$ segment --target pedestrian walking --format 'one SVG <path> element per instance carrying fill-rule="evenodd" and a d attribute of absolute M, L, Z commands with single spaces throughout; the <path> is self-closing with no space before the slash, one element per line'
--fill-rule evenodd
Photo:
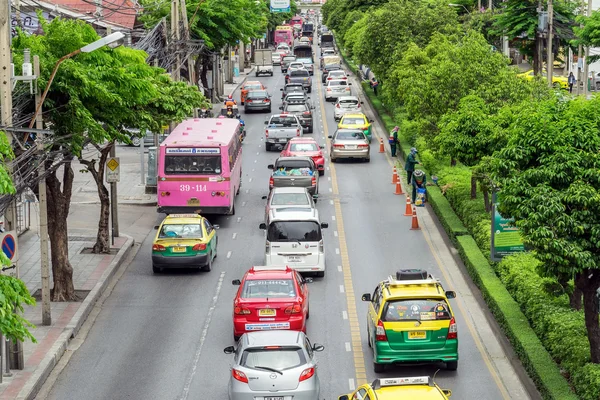
<path fill-rule="evenodd" d="M 405 164 L 405 170 L 407 174 L 407 183 L 410 185 L 413 174 L 415 165 L 420 165 L 420 163 L 416 160 L 416 156 L 418 152 L 417 149 L 413 147 L 410 151 L 409 155 L 407 157 Z"/>
<path fill-rule="evenodd" d="M 423 189 L 419 191 L 425 193 L 426 189 L 426 175 L 422 170 L 418 169 L 412 173 L 412 203 L 416 205 L 417 195 L 418 189 Z M 419 205 L 422 205 L 425 201 L 425 197 L 426 196 L 422 195 L 423 197 Z"/>
<path fill-rule="evenodd" d="M 392 157 L 396 157 L 396 151 L 398 142 L 399 143 L 398 139 L 398 135 L 399 127 L 395 126 L 390 134 L 389 138 L 389 142 L 391 150 L 391 155 Z"/>
<path fill-rule="evenodd" d="M 379 85 L 379 83 L 374 76 L 371 80 L 371 86 L 373 90 L 375 95 L 377 96 L 377 89 Z"/>
<path fill-rule="evenodd" d="M 576 79 L 573 74 L 574 73 L 570 72 L 568 77 L 568 81 L 569 91 L 571 94 L 573 90 L 573 86 L 576 82 Z"/>

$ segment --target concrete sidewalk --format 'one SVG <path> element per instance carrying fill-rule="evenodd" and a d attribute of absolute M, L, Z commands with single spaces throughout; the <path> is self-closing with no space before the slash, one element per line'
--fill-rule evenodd
<path fill-rule="evenodd" d="M 71 338 L 76 336 L 82 324 L 108 284 L 110 279 L 126 257 L 133 245 L 133 238 L 125 235 L 115 239 L 112 254 L 108 255 L 87 254 L 95 239 L 95 230 L 69 231 L 69 248 L 70 260 L 74 270 L 74 285 L 77 292 L 83 299 L 78 302 L 69 302 L 51 303 L 52 326 L 42 326 L 41 303 L 39 299 L 36 307 L 26 307 L 24 317 L 37 326 L 30 330 L 38 343 L 24 342 L 23 347 L 25 368 L 21 370 L 12 370 L 12 377 L 4 376 L 0 389 L 0 399 L 33 399 L 35 395 L 65 351 Z M 32 295 L 41 288 L 40 255 L 40 242 L 37 231 L 30 231 L 19 238 L 19 261 L 20 275 Z"/>

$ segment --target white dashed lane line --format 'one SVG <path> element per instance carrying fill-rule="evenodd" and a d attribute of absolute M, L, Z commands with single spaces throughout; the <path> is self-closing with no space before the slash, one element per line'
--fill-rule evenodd
<path fill-rule="evenodd" d="M 238 223 L 240 223 L 242 219 L 242 217 L 238 217 L 237 220 Z"/>
<path fill-rule="evenodd" d="M 246 206 L 246 202 L 244 202 L 246 201 L 242 202 L 242 207 L 245 207 Z"/>
<path fill-rule="evenodd" d="M 349 389 L 350 391 L 354 391 L 356 387 L 355 384 L 355 382 L 353 378 L 350 378 L 349 381 Z"/>
<path fill-rule="evenodd" d="M 336 219 L 336 218 L 333 214 L 332 217 L 331 217 L 334 222 Z"/>
<path fill-rule="evenodd" d="M 328 201 L 330 202 L 330 205 L 334 205 L 334 201 L 332 200 Z"/>
<path fill-rule="evenodd" d="M 334 236 L 337 237 L 338 237 L 338 231 L 336 231 L 338 230 L 334 231 Z"/>
<path fill-rule="evenodd" d="M 336 248 L 335 250 L 337 256 L 338 254 L 339 256 L 340 252 L 339 248 Z"/>
<path fill-rule="evenodd" d="M 237 236 L 237 233 L 233 233 L 232 235 L 232 239 L 234 239 L 235 240 Z"/>
<path fill-rule="evenodd" d="M 343 285 L 341 285 L 339 286 L 340 292 L 340 293 L 344 293 L 345 291 L 345 289 Z"/>
<path fill-rule="evenodd" d="M 347 320 L 348 319 L 348 315 L 347 311 L 342 311 L 342 316 L 344 320 Z"/>
<path fill-rule="evenodd" d="M 252 182 L 253 178 L 249 178 L 249 183 Z"/>
<path fill-rule="evenodd" d="M 232 252 L 230 251 L 228 251 L 226 257 L 227 259 L 231 259 L 230 258 L 232 254 Z"/>
<path fill-rule="evenodd" d="M 342 272 L 342 266 L 340 265 L 337 266 L 338 272 Z"/>
<path fill-rule="evenodd" d="M 350 352 L 351 350 L 351 344 L 349 342 L 345 342 L 345 348 L 347 352 Z"/>

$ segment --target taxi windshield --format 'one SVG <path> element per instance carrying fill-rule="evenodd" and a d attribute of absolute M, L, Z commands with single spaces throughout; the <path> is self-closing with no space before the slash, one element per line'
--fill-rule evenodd
<path fill-rule="evenodd" d="M 181 238 L 186 239 L 190 238 L 197 239 L 202 239 L 203 235 L 202 228 L 200 224 L 164 224 L 161 229 L 159 233 L 159 238 Z"/>
<path fill-rule="evenodd" d="M 245 299 L 262 298 L 260 299 L 269 298 L 292 298 L 296 297 L 296 292 L 293 280 L 289 279 L 277 279 L 275 280 L 246 280 L 243 287 L 240 297 Z"/>
<path fill-rule="evenodd" d="M 366 123 L 365 122 L 364 118 L 360 117 L 355 117 L 357 118 L 351 117 L 344 117 L 341 123 L 343 125 L 363 125 Z"/>
<path fill-rule="evenodd" d="M 387 302 L 382 317 L 382 321 L 405 321 L 409 320 L 417 321 L 440 320 L 451 320 L 450 308 L 444 299 L 438 299 L 420 298 L 418 299 L 411 299 L 391 300 Z"/>
<path fill-rule="evenodd" d="M 271 203 L 273 205 L 310 205 L 309 200 L 306 194 L 302 193 L 279 193 L 275 194 L 274 193 Z"/>

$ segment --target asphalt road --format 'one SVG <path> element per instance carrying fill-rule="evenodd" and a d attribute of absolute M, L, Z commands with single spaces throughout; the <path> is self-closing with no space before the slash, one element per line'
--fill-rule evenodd
<path fill-rule="evenodd" d="M 49 399 L 227 399 L 230 356 L 223 353 L 223 348 L 232 344 L 232 302 L 236 288 L 230 280 L 240 278 L 250 266 L 263 264 L 264 235 L 258 228 L 264 214 L 264 201 L 260 198 L 268 192 L 269 165 L 277 158 L 278 152 L 265 152 L 263 135 L 265 114 L 243 115 L 249 132 L 243 146 L 243 182 L 241 194 L 237 200 L 235 216 L 210 218 L 220 225 L 218 257 L 210 273 L 178 271 L 154 275 L 151 268 L 150 250 L 155 231 L 148 232 L 139 252 L 120 279 L 111 295 L 106 301 L 85 342 L 73 355 L 51 390 Z M 327 270 L 325 278 L 316 278 L 310 286 L 311 317 L 308 323 L 308 335 L 312 341 L 323 344 L 326 350 L 318 356 L 323 399 L 335 399 L 366 379 L 373 380 L 372 355 L 366 343 L 366 304 L 360 301 L 360 294 L 372 291 L 377 283 L 400 268 L 424 268 L 440 278 L 445 277 L 426 232 L 409 230 L 410 219 L 395 211 L 405 197 L 392 194 L 390 159 L 378 153 L 378 144 L 374 139 L 370 164 L 343 162 L 328 165 L 325 175 L 320 181 L 319 211 L 323 222 L 329 222 L 329 228 L 324 230 Z M 522 385 L 504 375 L 509 371 L 497 371 L 477 332 L 491 330 L 484 318 L 468 330 L 471 311 L 458 306 L 451 300 L 459 324 L 460 358 L 458 372 L 446 371 L 443 366 L 410 366 L 393 368 L 378 376 L 400 376 L 435 375 L 438 385 L 453 390 L 453 398 L 487 400 L 517 398 L 508 395 L 505 386 Z M 319 72 L 315 72 L 312 97 L 316 106 L 314 138 L 326 145 L 326 136 L 335 130 L 332 106 L 323 101 Z M 273 96 L 275 113 L 279 105 L 283 76 L 276 66 L 274 77 L 260 77 Z M 470 307 L 478 307 L 476 302 L 470 302 Z M 154 208 L 147 208 L 147 213 L 155 212 Z M 157 224 L 163 216 L 156 215 Z M 463 290 L 462 295 L 473 296 Z"/>

